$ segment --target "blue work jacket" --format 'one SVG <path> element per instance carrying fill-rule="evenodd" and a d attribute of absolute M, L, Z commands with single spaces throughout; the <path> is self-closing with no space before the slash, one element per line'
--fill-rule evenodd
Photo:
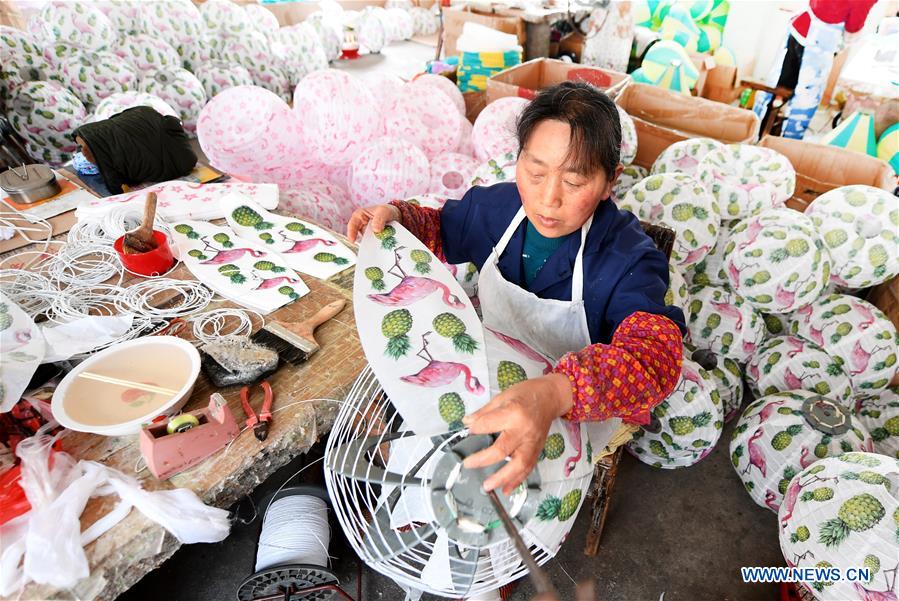
<path fill-rule="evenodd" d="M 683 313 L 680 308 L 665 305 L 664 299 L 669 281 L 666 257 L 645 233 L 636 217 L 631 212 L 619 210 L 610 199 L 599 203 L 586 239 L 583 261 L 584 275 L 584 300 L 591 343 L 609 343 L 618 325 L 632 313 L 639 311 L 666 316 L 676 323 L 684 335 L 687 331 Z M 490 187 L 473 187 L 459 200 L 448 200 L 441 211 L 441 232 L 444 252 L 449 263 L 472 262 L 480 269 L 522 205 L 516 183 L 501 183 Z M 543 266 L 530 286 L 526 286 L 522 264 L 522 254 L 526 220 L 520 224 L 499 260 L 498 267 L 503 277 L 542 298 L 571 301 L 572 269 L 580 246 L 580 230 L 571 233 Z"/>

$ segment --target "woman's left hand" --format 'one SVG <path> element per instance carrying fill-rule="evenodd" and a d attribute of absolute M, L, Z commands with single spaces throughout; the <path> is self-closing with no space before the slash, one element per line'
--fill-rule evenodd
<path fill-rule="evenodd" d="M 552 421 L 570 410 L 572 402 L 571 384 L 566 376 L 559 374 L 550 374 L 514 385 L 495 397 L 481 409 L 463 419 L 471 434 L 486 434 L 500 432 L 499 436 L 493 445 L 467 458 L 464 463 L 465 468 L 481 468 L 510 458 L 506 465 L 487 479 L 483 485 L 486 492 L 500 487 L 506 495 L 525 480 L 535 466 L 546 439 Z"/>

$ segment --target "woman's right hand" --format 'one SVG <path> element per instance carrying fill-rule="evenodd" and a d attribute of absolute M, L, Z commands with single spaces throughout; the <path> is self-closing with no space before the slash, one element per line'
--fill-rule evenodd
<path fill-rule="evenodd" d="M 381 232 L 389 222 L 394 221 L 401 223 L 401 214 L 398 207 L 388 204 L 382 204 L 356 209 L 349 220 L 347 228 L 347 236 L 351 243 L 355 243 L 358 237 L 363 233 L 370 222 L 375 233 Z"/>

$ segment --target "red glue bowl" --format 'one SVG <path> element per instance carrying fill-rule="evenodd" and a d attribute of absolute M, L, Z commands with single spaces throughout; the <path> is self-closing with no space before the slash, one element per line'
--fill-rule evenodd
<path fill-rule="evenodd" d="M 165 234 L 154 229 L 153 237 L 158 247 L 148 252 L 135 254 L 124 254 L 123 245 L 124 236 L 120 237 L 114 241 L 114 246 L 125 269 L 136 274 L 147 276 L 156 276 L 164 274 L 174 265 L 174 259 Z"/>

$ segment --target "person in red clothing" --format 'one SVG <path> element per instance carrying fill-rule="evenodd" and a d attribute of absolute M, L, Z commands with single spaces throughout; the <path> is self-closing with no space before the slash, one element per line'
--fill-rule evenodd
<path fill-rule="evenodd" d="M 767 85 L 794 90 L 794 94 L 786 108 L 782 136 L 801 140 L 820 101 L 834 54 L 843 43 L 852 44 L 863 28 L 869 12 L 877 0 L 810 0 L 808 8 L 793 17 L 785 45 L 781 52 L 782 59 L 776 61 L 766 80 Z M 771 108 L 773 95 L 758 92 L 753 109 L 763 122 Z"/>
<path fill-rule="evenodd" d="M 356 210 L 348 224 L 348 238 L 353 241 L 369 226 L 377 233 L 394 220 L 407 228 L 442 260 L 451 263 L 473 262 L 478 268 L 478 296 L 485 326 L 524 342 L 557 363 L 552 373 L 512 386 L 463 421 L 473 434 L 500 433 L 492 446 L 466 459 L 466 467 L 484 467 L 510 458 L 507 463 L 484 482 L 485 489 L 501 488 L 508 493 L 526 478 L 535 466 L 554 418 L 599 421 L 615 417 L 634 424 L 649 424 L 651 410 L 671 393 L 679 381 L 685 325 L 682 311 L 663 302 L 668 285 L 667 259 L 644 232 L 633 213 L 618 210 L 609 197 L 618 173 L 621 138 L 619 115 L 613 102 L 598 89 L 583 83 L 566 82 L 542 91 L 523 111 L 517 126 L 519 150 L 515 182 L 472 188 L 460 201 L 450 200 L 439 211 L 399 201 Z"/>

